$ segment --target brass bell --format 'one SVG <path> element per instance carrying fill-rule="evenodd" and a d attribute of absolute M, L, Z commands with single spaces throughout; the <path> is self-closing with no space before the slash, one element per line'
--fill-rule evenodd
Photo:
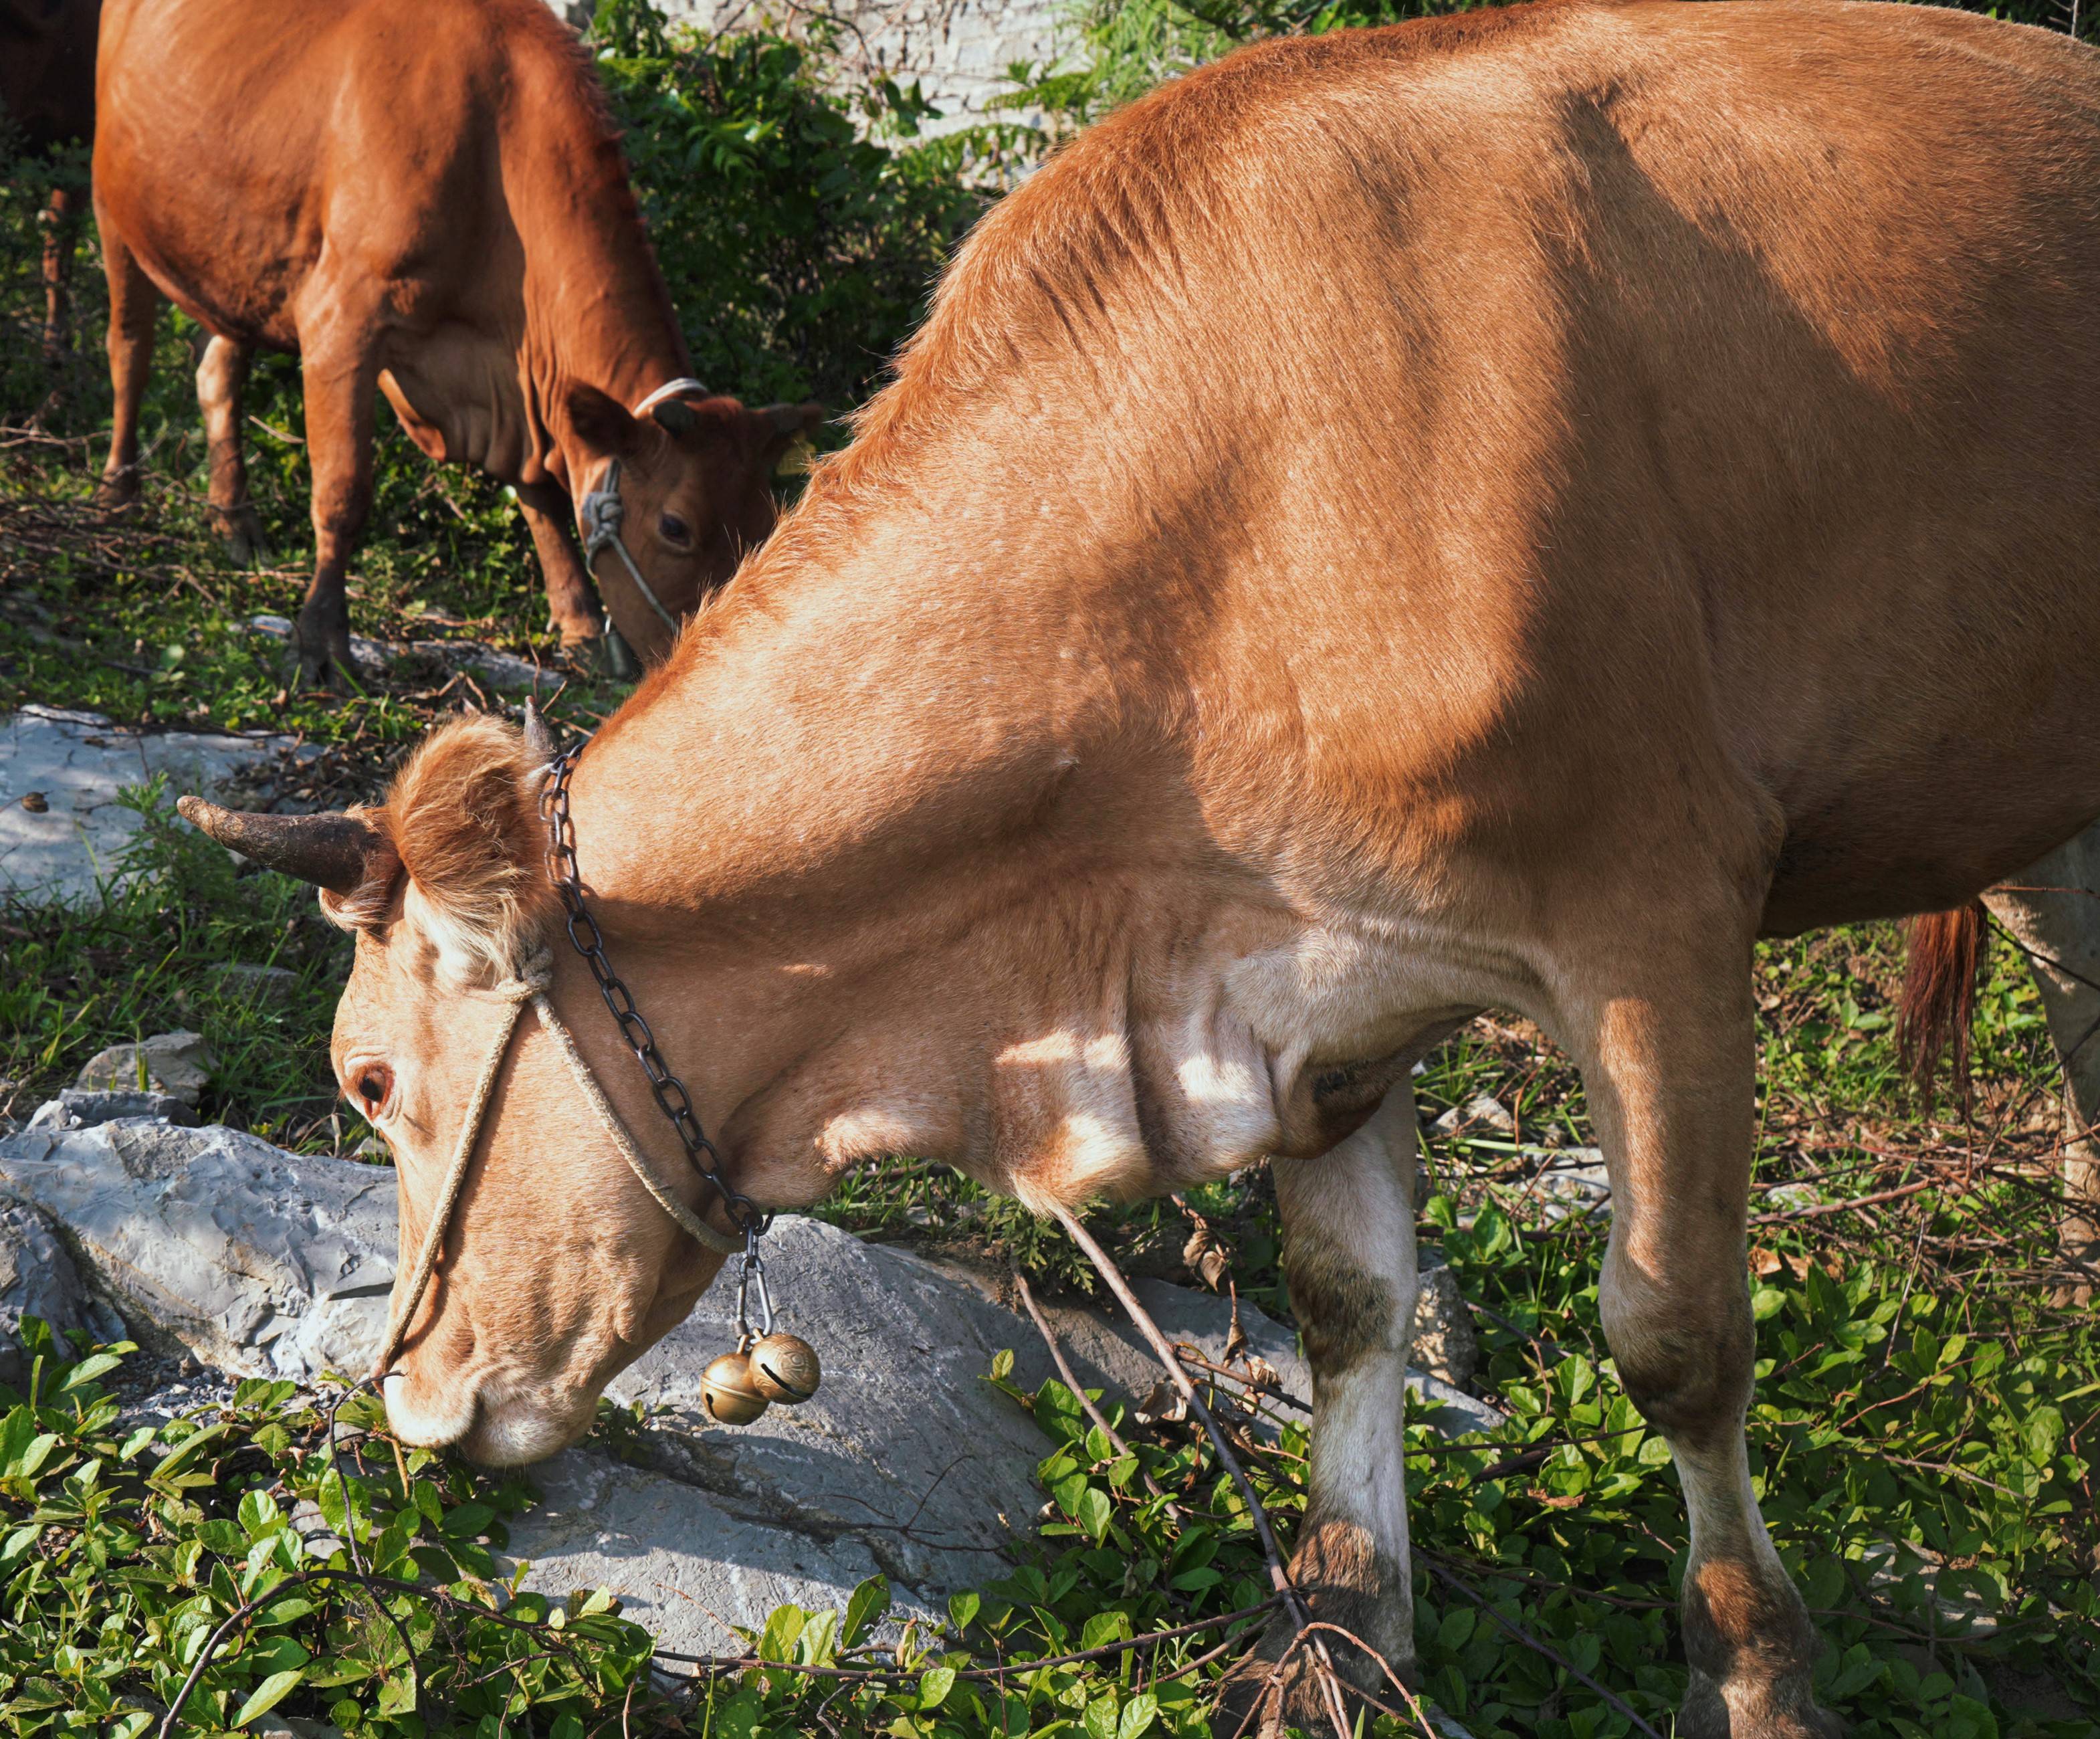
<path fill-rule="evenodd" d="M 811 1398 L 819 1386 L 821 1376 L 818 1357 L 814 1348 L 798 1336 L 782 1332 L 765 1335 L 752 1345 L 748 1356 L 751 1386 L 766 1400 L 788 1405 L 797 1405 Z"/>
<path fill-rule="evenodd" d="M 704 1374 L 701 1394 L 704 1408 L 712 1419 L 726 1425 L 739 1426 L 752 1423 L 765 1411 L 770 1401 L 754 1382 L 750 1362 L 745 1353 L 737 1352 L 722 1355 L 711 1362 Z"/>

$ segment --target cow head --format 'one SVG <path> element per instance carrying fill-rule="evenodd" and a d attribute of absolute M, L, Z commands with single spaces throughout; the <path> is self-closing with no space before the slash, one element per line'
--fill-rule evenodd
<path fill-rule="evenodd" d="M 386 1139 L 396 1163 L 400 1242 L 395 1309 L 465 1120 L 466 1106 L 511 1013 L 489 989 L 545 960 L 544 938 L 558 933 L 535 798 L 546 759 L 509 726 L 481 717 L 438 732 L 408 764 L 381 808 L 320 816 L 242 815 L 185 797 L 181 812 L 226 845 L 319 885 L 324 914 L 355 938 L 355 968 L 338 1010 L 330 1058 L 342 1092 Z M 411 1443 L 451 1445 L 491 1465 L 539 1459 L 584 1434 L 605 1382 L 686 1315 L 722 1260 L 678 1231 L 620 1160 L 529 1007 L 510 1039 L 435 1275 L 383 1386 L 392 1423 Z M 721 1213 L 696 1174 L 667 1157 L 663 1172 L 702 1212 Z M 587 1041 L 610 1021 L 583 1022 L 588 980 L 560 994 Z M 629 1106 L 629 1124 L 651 1146 L 671 1145 Z M 633 1062 L 611 1050 L 593 1059 L 617 1097 L 613 1065 Z"/>
<path fill-rule="evenodd" d="M 743 556 L 768 536 L 777 514 L 771 479 L 789 447 L 799 438 L 814 434 L 824 418 L 822 406 L 811 403 L 752 408 L 728 396 L 668 398 L 639 419 L 602 391 L 580 384 L 571 389 L 567 404 L 569 427 L 589 457 L 570 466 L 580 532 L 589 535 L 581 515 L 587 491 L 600 488 L 608 461 L 618 460 L 624 545 L 665 615 L 680 620 L 733 574 Z M 600 554 L 592 567 L 612 622 L 644 660 L 654 662 L 668 651 L 675 633 L 645 597 L 615 553 Z"/>

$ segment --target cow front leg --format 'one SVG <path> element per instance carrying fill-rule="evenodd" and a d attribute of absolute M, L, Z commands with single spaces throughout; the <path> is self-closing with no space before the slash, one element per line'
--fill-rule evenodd
<path fill-rule="evenodd" d="M 520 510 L 531 534 L 540 563 L 552 625 L 558 633 L 565 650 L 592 646 L 603 637 L 603 620 L 596 593 L 568 527 L 574 514 L 567 492 L 550 483 L 516 487 Z"/>
<path fill-rule="evenodd" d="M 261 524 L 249 501 L 241 434 L 244 391 L 253 350 L 227 337 L 212 336 L 207 342 L 196 374 L 197 393 L 207 435 L 209 461 L 208 501 L 214 528 L 225 541 L 232 559 L 244 564 L 254 560 L 262 551 Z"/>
<path fill-rule="evenodd" d="M 1385 1668 L 1410 1681 L 1414 1670 L 1414 1619 L 1405 1479 L 1405 1375 L 1418 1283 L 1414 1230 L 1415 1116 L 1410 1090 L 1396 1087 L 1365 1126 L 1319 1159 L 1273 1162 L 1283 1237 L 1283 1265 L 1312 1374 L 1314 1410 L 1308 1500 L 1289 1568 L 1315 1619 L 1346 1629 L 1378 1655 L 1377 1661 L 1330 1633 L 1322 1639 L 1347 1678 L 1391 1701 Z M 1282 1675 L 1271 1673 L 1295 1634 L 1289 1619 L 1280 1617 L 1227 1681 L 1225 1731 L 1260 1703 L 1264 1733 L 1286 1724 L 1313 1732 L 1331 1727 L 1306 1650 L 1294 1650 Z"/>
<path fill-rule="evenodd" d="M 2026 951 L 2062 1069 L 2063 1210 L 2058 1238 L 2067 1278 L 2058 1293 L 2058 1304 L 2071 1308 L 2092 1301 L 2100 1282 L 2100 827 L 2084 832 L 1984 898 L 1990 911 Z"/>
<path fill-rule="evenodd" d="M 1617 951 L 1561 1034 L 1580 1059 L 1595 1125 L 1608 1163 L 1615 1211 L 1600 1292 L 1604 1327 L 1626 1392 L 1670 1447 L 1689 1511 L 1690 1550 L 1680 1597 L 1689 1682 L 1677 1730 L 1681 1739 L 1834 1739 L 1842 1727 L 1815 1704 L 1811 1680 L 1820 1645 L 1803 1604 L 1769 1538 L 1752 1490 L 1745 1432 L 1756 1348 L 1747 1278 L 1747 1204 L 1754 1140 L 1755 1048 L 1748 925 L 1717 946 L 1686 947 L 1701 926 L 1688 921 L 1677 938 L 1649 936 Z"/>
<path fill-rule="evenodd" d="M 107 342 L 113 396 L 111 444 L 97 492 L 98 504 L 105 508 L 122 507 L 137 501 L 140 489 L 138 466 L 139 416 L 148 381 L 161 298 L 158 289 L 103 213 L 98 201 L 97 211 L 110 304 Z"/>
<path fill-rule="evenodd" d="M 310 589 L 296 622 L 299 679 L 315 685 L 327 682 L 331 664 L 353 678 L 346 586 L 348 566 L 370 507 L 377 366 L 371 333 L 344 323 L 337 328 L 342 336 L 315 344 L 302 335 L 302 370 L 308 450 L 312 476 L 311 515 L 315 539 L 315 566 Z"/>

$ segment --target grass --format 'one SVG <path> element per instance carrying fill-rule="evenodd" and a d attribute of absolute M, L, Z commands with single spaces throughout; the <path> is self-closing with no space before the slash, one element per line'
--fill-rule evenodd
<path fill-rule="evenodd" d="M 23 1114 L 71 1082 L 82 1061 L 105 1046 L 182 1028 L 203 1034 L 214 1062 L 201 1114 L 208 1120 L 235 1122 L 292 1148 L 339 1147 L 344 1135 L 324 1052 L 334 998 L 348 972 L 350 946 L 320 917 L 309 890 L 281 876 L 237 872 L 228 855 L 174 818 L 159 783 L 125 794 L 142 828 L 95 902 L 40 907 L 8 906 L 0 917 L 9 969 L 0 982 L 0 1114 Z M 224 971 L 236 963 L 286 969 L 296 976 L 273 995 Z"/>

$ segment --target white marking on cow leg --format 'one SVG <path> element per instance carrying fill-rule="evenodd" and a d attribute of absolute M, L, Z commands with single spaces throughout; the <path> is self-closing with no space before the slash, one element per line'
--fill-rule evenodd
<path fill-rule="evenodd" d="M 1813 1701 L 1808 1675 L 1817 1650 L 1815 1634 L 1763 1522 L 1751 1484 L 1745 1444 L 1739 1425 L 1720 1441 L 1699 1448 L 1670 1437 L 1690 1521 L 1691 1543 L 1684 1586 L 1686 1647 L 1693 1672 L 1681 1731 L 1697 1734 L 1710 1727 L 1732 1735 L 1818 1735 L 1837 1730 Z M 1715 1727 L 1711 1712 L 1694 1706 L 1701 1697 L 1717 1701 L 1727 1712 L 1726 1727 Z"/>
<path fill-rule="evenodd" d="M 1394 1088 L 1370 1123 L 1318 1160 L 1275 1162 L 1275 1181 L 1284 1229 L 1284 1261 L 1313 1375 L 1315 1414 L 1310 1497 L 1291 1565 L 1294 1577 L 1309 1593 L 1316 1616 L 1354 1631 L 1404 1675 L 1414 1666 L 1414 1628 L 1404 1460 L 1405 1370 L 1418 1285 L 1414 1199 L 1416 1142 L 1413 1095 L 1405 1085 Z M 1357 1655 L 1355 1665 L 1367 1686 L 1380 1674 Z"/>
<path fill-rule="evenodd" d="M 243 395 L 252 352 L 232 339 L 216 335 L 209 340 L 196 373 L 196 387 L 207 435 L 210 475 L 208 497 L 216 530 L 227 542 L 235 560 L 245 563 L 256 554 L 260 541 L 259 522 L 249 501 L 242 444 Z"/>

